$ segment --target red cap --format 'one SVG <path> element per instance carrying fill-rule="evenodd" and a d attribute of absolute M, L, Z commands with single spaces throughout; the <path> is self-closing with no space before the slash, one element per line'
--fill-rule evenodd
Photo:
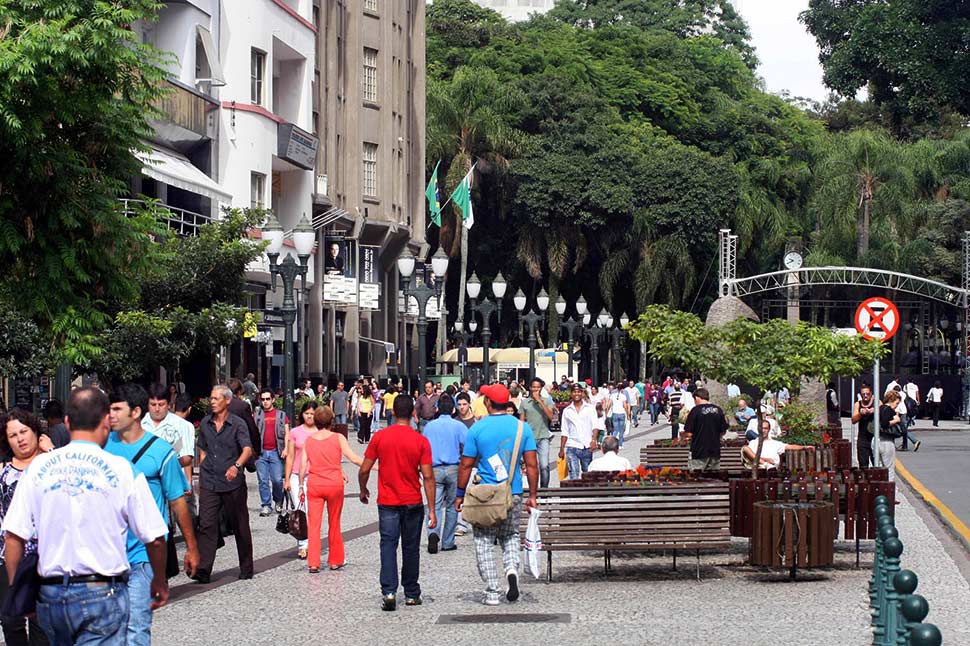
<path fill-rule="evenodd" d="M 502 384 L 493 384 L 481 387 L 479 392 L 495 404 L 501 405 L 508 404 L 510 400 L 510 394 L 508 389 Z"/>
<path fill-rule="evenodd" d="M 591 385 L 592 383 L 592 382 L 591 378 L 587 378 L 585 381 L 585 382 L 587 385 Z"/>

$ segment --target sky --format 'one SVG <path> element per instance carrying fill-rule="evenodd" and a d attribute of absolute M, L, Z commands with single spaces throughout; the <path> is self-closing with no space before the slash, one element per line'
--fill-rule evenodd
<path fill-rule="evenodd" d="M 798 20 L 798 14 L 808 8 L 808 0 L 732 0 L 748 24 L 760 63 L 758 74 L 765 79 L 766 89 L 773 94 L 787 89 L 792 95 L 823 101 L 828 93 L 822 82 L 822 69 L 818 62 L 818 49 L 814 39 Z"/>

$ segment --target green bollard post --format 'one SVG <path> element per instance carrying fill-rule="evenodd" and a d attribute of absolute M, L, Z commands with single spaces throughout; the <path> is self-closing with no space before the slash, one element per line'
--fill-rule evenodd
<path fill-rule="evenodd" d="M 942 642 L 942 636 L 938 628 L 932 624 L 926 624 L 920 623 L 913 627 L 910 632 L 910 644 L 913 646 L 940 646 Z"/>
<path fill-rule="evenodd" d="M 904 548 L 902 542 L 897 538 L 890 538 L 885 541 L 883 548 L 885 557 L 883 593 L 879 609 L 880 619 L 874 632 L 874 643 L 880 646 L 894 646 L 897 634 L 898 603 L 899 597 L 893 584 L 896 574 L 900 572 L 900 557 Z"/>
<path fill-rule="evenodd" d="M 874 503 L 876 506 L 880 505 L 889 506 L 889 500 L 887 496 L 883 495 L 879 495 L 874 499 Z"/>
<path fill-rule="evenodd" d="M 881 530 L 883 526 L 892 525 L 892 518 L 886 514 L 878 514 L 876 523 L 877 527 L 875 534 L 875 544 L 872 577 L 871 575 L 869 585 L 870 603 L 870 607 L 874 607 L 877 586 L 876 582 L 878 578 L 877 574 L 879 570 L 882 559 L 882 543 Z"/>
<path fill-rule="evenodd" d="M 897 646 L 906 646 L 911 643 L 910 639 L 911 631 L 925 619 L 929 612 L 929 605 L 925 598 L 917 594 L 909 594 L 900 601 L 900 611 L 906 622 L 901 622 L 898 631 Z"/>
<path fill-rule="evenodd" d="M 888 581 L 885 576 L 885 568 L 886 562 L 885 545 L 887 540 L 898 538 L 898 531 L 890 524 L 882 524 L 877 533 L 877 547 L 874 559 L 873 574 L 873 580 L 870 593 L 873 616 L 873 626 L 875 626 L 882 600 Z"/>

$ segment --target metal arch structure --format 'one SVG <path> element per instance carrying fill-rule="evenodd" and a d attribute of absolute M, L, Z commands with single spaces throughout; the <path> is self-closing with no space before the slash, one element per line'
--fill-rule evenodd
<path fill-rule="evenodd" d="M 783 270 L 750 277 L 727 279 L 721 282 L 721 295 L 742 297 L 774 290 L 789 289 L 793 282 L 798 286 L 837 285 L 855 285 L 908 292 L 921 297 L 936 300 L 957 307 L 967 307 L 967 289 L 954 287 L 935 281 L 890 271 L 865 268 L 828 266 L 802 268 L 795 271 Z M 794 274 L 796 281 L 791 280 Z"/>

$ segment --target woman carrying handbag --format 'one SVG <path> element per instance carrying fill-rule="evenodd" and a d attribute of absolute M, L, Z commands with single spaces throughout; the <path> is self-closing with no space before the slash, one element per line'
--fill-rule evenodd
<path fill-rule="evenodd" d="M 345 564 L 344 544 L 341 531 L 341 515 L 345 491 L 346 478 L 341 467 L 341 458 L 345 457 L 358 467 L 362 462 L 362 458 L 353 452 L 343 435 L 331 432 L 334 416 L 330 407 L 320 407 L 315 414 L 315 423 L 318 431 L 308 438 L 304 446 L 300 470 L 301 499 L 306 496 L 308 511 L 308 573 L 319 573 L 321 558 L 321 528 L 325 503 L 328 516 L 328 564 L 331 570 L 341 570 Z"/>
<path fill-rule="evenodd" d="M 314 400 L 309 400 L 302 406 L 299 418 L 302 424 L 290 430 L 286 438 L 286 450 L 285 475 L 283 483 L 284 490 L 288 492 L 294 508 L 299 509 L 303 506 L 298 496 L 303 482 L 300 478 L 300 467 L 305 443 L 310 436 L 316 433 L 315 414 L 320 405 Z M 307 539 L 297 539 L 298 547 L 298 558 L 307 559 Z"/>

